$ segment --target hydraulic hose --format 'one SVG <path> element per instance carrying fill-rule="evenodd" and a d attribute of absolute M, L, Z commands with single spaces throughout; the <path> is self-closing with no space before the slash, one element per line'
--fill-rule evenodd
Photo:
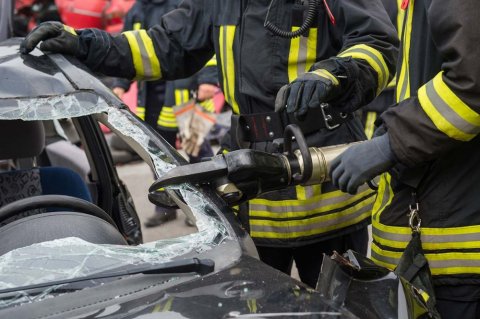
<path fill-rule="evenodd" d="M 307 15 L 303 23 L 298 30 L 294 31 L 286 31 L 281 29 L 275 25 L 269 20 L 270 12 L 272 5 L 275 0 L 272 0 L 270 3 L 265 20 L 264 27 L 275 35 L 284 38 L 292 39 L 300 36 L 306 33 L 312 26 L 315 20 L 315 18 L 318 14 L 318 9 L 317 0 L 309 0 Z"/>

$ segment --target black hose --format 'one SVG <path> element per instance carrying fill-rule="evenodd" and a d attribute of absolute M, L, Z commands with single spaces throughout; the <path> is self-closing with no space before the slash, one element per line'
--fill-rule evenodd
<path fill-rule="evenodd" d="M 287 156 L 293 156 L 292 137 L 295 137 L 298 147 L 302 156 L 303 164 L 303 174 L 295 173 L 292 177 L 296 184 L 302 184 L 307 182 L 311 178 L 313 171 L 313 164 L 312 160 L 307 143 L 301 130 L 298 125 L 294 124 L 290 124 L 285 127 L 284 136 L 284 150 L 287 154 Z"/>
<path fill-rule="evenodd" d="M 284 38 L 292 39 L 300 36 L 307 33 L 312 26 L 315 20 L 315 18 L 318 14 L 318 9 L 317 0 L 309 0 L 309 4 L 308 8 L 307 15 L 303 23 L 298 30 L 294 31 L 286 31 L 281 29 L 269 21 L 270 10 L 272 5 L 275 0 L 272 0 L 269 6 L 265 20 L 264 27 L 275 35 Z"/>

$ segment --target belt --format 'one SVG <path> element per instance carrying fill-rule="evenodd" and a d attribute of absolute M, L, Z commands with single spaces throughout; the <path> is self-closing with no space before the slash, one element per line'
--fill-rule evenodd
<path fill-rule="evenodd" d="M 243 141 L 248 142 L 266 142 L 275 140 L 283 137 L 285 127 L 290 124 L 297 124 L 305 135 L 316 132 L 324 128 L 329 130 L 333 130 L 353 118 L 353 114 L 339 112 L 327 104 L 322 104 L 320 108 L 310 109 L 307 116 L 304 121 L 299 121 L 291 114 L 284 112 L 274 112 L 260 113 L 236 115 L 232 116 L 232 128 L 236 127 L 235 135 Z"/>

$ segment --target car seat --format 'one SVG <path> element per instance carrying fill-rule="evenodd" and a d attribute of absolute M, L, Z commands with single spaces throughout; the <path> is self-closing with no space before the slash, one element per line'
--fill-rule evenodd
<path fill-rule="evenodd" d="M 43 209 L 32 210 L 0 222 L 0 255 L 14 249 L 45 241 L 69 237 L 77 237 L 93 243 L 125 245 L 126 241 L 116 227 L 97 217 L 76 212 L 62 212 L 57 209 L 48 209 L 49 213 L 45 214 Z M 12 170 L 0 172 L 0 207 L 25 198 L 42 195 L 66 195 L 92 202 L 91 196 L 85 183 L 79 174 L 70 169 L 61 167 L 34 167 L 29 169 Z M 2 120 L 0 124 L 0 160 L 27 158 L 34 158 L 40 155 L 45 145 L 44 127 L 40 121 Z"/>
<path fill-rule="evenodd" d="M 86 200 L 92 202 L 91 196 L 86 184 L 82 179 L 79 174 L 70 169 L 61 167 L 45 167 L 7 171 L 0 173 L 0 207 L 6 204 L 22 198 L 40 195 L 66 195 Z M 0 121 L 1 125 L 0 134 L 0 160 L 26 158 L 32 158 L 38 156 L 43 150 L 45 141 L 44 136 L 44 131 L 42 123 L 37 121 L 14 121 Z"/>

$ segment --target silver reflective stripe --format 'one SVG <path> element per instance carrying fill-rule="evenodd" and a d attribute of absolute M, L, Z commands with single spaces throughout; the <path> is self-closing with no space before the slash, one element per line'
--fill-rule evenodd
<path fill-rule="evenodd" d="M 141 55 L 142 62 L 143 66 L 143 72 L 144 72 L 143 76 L 146 77 L 153 76 L 153 73 L 151 63 L 144 43 L 141 37 L 139 32 L 133 32 L 133 33 L 138 44 Z"/>
<path fill-rule="evenodd" d="M 388 264 L 397 265 L 399 261 L 399 258 L 396 258 L 384 256 L 379 254 L 375 251 L 372 248 L 371 253 L 371 257 L 374 259 Z"/>
<path fill-rule="evenodd" d="M 302 75 L 306 72 L 305 68 L 306 68 L 307 55 L 308 47 L 308 37 L 301 36 L 299 40 L 299 48 L 297 66 L 297 75 L 298 77 Z"/>
<path fill-rule="evenodd" d="M 382 88 L 387 84 L 389 71 L 385 69 L 385 64 L 380 61 L 376 55 L 367 50 L 360 48 L 354 48 L 350 50 L 346 50 L 343 54 L 347 54 L 356 52 L 361 53 L 367 55 L 371 58 L 377 63 L 381 70 L 383 74 L 379 74 L 379 79 L 382 78 L 384 83 L 378 83 L 379 87 L 381 84 Z"/>
<path fill-rule="evenodd" d="M 289 212 L 298 212 L 309 211 L 320 208 L 335 204 L 338 204 L 346 201 L 355 196 L 343 193 L 340 196 L 326 199 L 322 199 L 308 204 L 300 205 L 289 205 Z M 265 211 L 275 213 L 285 213 L 285 205 L 279 206 L 273 206 L 261 204 L 258 204 L 250 202 L 249 206 L 250 210 L 257 211 Z M 361 193 L 369 188 L 367 185 L 363 185 L 359 188 L 358 193 Z M 309 191 L 313 192 L 312 187 Z M 344 206 L 351 205 L 348 204 Z M 364 196 L 368 196 L 367 194 Z M 360 200 L 361 198 L 357 199 Z"/>
<path fill-rule="evenodd" d="M 460 234 L 450 235 L 425 235 L 423 232 L 421 235 L 421 239 L 423 243 L 452 243 L 457 242 L 459 243 L 480 241 L 480 233 Z M 408 234 L 388 233 L 378 229 L 374 226 L 372 230 L 373 235 L 383 239 L 398 242 L 403 242 L 405 243 L 410 241 L 412 235 Z"/>
<path fill-rule="evenodd" d="M 407 65 L 405 68 L 405 74 L 403 82 L 400 85 L 401 90 L 400 93 L 400 97 L 399 97 L 398 101 L 402 101 L 405 100 L 406 96 L 407 89 L 409 81 L 409 68 Z"/>
<path fill-rule="evenodd" d="M 460 268 L 471 267 L 480 267 L 480 259 L 473 259 L 469 256 L 465 254 L 465 258 L 447 259 L 438 260 L 429 258 L 429 256 L 435 255 L 436 256 L 442 256 L 442 252 L 438 254 L 425 254 L 426 259 L 427 258 L 429 266 L 432 269 L 452 268 L 456 267 Z M 389 257 L 379 254 L 372 249 L 371 254 L 373 259 L 389 264 L 396 265 L 399 263 L 400 258 Z M 461 251 L 460 253 L 455 253 L 460 256 L 462 255 Z"/>
<path fill-rule="evenodd" d="M 305 188 L 305 196 L 306 194 L 307 198 L 309 198 L 313 197 L 315 195 L 315 191 L 314 187 L 310 186 L 307 186 L 303 188 Z"/>
<path fill-rule="evenodd" d="M 363 214 L 371 211 L 373 204 L 369 204 L 361 208 L 354 213 L 342 216 L 341 217 L 315 223 L 309 223 L 305 225 L 295 226 L 290 225 L 292 221 L 285 221 L 284 224 L 286 225 L 277 226 L 269 225 L 270 226 L 253 225 L 251 222 L 250 226 L 251 232 L 265 232 L 284 233 L 301 232 L 308 231 L 312 229 L 319 229 L 328 227 L 347 222 L 361 216 Z"/>
<path fill-rule="evenodd" d="M 480 127 L 472 124 L 466 121 L 455 112 L 438 94 L 434 88 L 433 81 L 429 81 L 426 85 L 426 93 L 428 98 L 440 114 L 449 122 L 458 129 L 465 133 L 474 134 L 478 134 L 480 131 Z"/>

